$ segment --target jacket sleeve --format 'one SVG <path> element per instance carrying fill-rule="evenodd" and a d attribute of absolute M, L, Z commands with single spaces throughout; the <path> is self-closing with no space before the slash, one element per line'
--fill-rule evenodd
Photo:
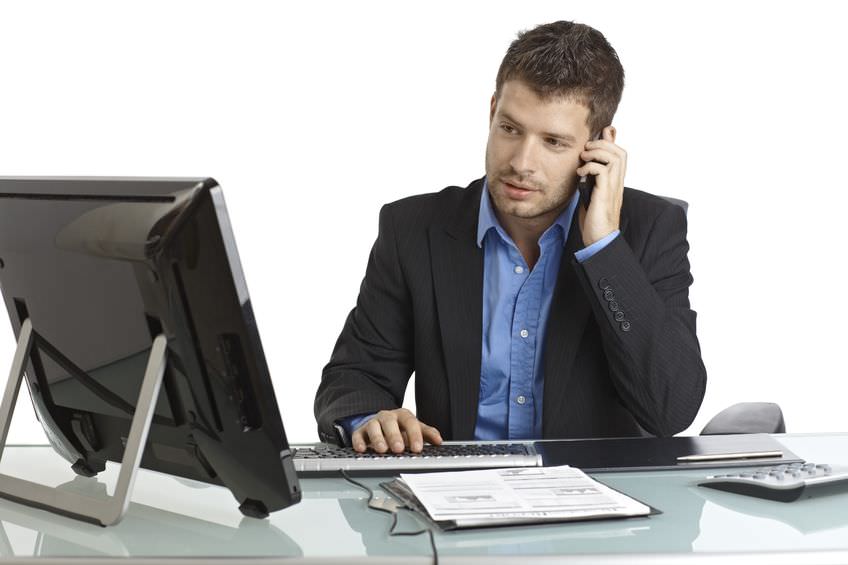
<path fill-rule="evenodd" d="M 696 334 L 696 313 L 690 309 L 688 290 L 693 280 L 687 256 L 689 247 L 686 237 L 686 215 L 679 206 L 669 205 L 660 212 L 648 232 L 641 256 L 637 257 L 624 237 L 618 236 L 606 247 L 584 262 L 574 264 L 601 330 L 603 349 L 608 360 L 612 380 L 621 399 L 643 428 L 656 436 L 669 436 L 682 431 L 690 425 L 698 411 L 705 392 L 706 374 Z"/>
<path fill-rule="evenodd" d="M 381 209 L 378 235 L 371 251 L 356 306 L 348 315 L 329 362 L 324 368 L 314 405 L 320 440 L 327 442 L 337 442 L 334 425 L 339 418 L 397 408 L 402 405 L 405 389 L 413 369 L 413 348 L 411 300 L 400 262 L 391 208 L 388 204 Z"/>

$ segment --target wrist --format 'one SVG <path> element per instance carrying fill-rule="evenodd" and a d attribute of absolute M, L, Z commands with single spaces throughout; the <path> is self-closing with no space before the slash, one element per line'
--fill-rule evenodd
<path fill-rule="evenodd" d="M 588 247 L 608 237 L 619 230 L 618 225 L 614 226 L 609 226 L 600 229 L 584 230 L 582 236 L 584 247 Z"/>

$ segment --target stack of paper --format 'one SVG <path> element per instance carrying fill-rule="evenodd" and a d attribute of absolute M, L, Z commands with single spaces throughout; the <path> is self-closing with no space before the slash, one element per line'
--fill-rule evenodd
<path fill-rule="evenodd" d="M 515 468 L 417 474 L 402 474 L 400 479 L 382 486 L 446 529 L 502 525 L 641 516 L 651 514 L 651 508 L 593 479 L 577 468 L 561 466 L 555 467 Z"/>

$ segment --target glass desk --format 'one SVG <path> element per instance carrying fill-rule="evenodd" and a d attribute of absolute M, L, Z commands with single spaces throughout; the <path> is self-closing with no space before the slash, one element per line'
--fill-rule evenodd
<path fill-rule="evenodd" d="M 128 556 L 142 563 L 203 563 L 214 557 L 217 564 L 251 561 L 265 563 L 303 560 L 312 563 L 433 562 L 428 537 L 388 537 L 391 516 L 366 508 L 364 492 L 340 479 L 302 479 L 303 501 L 262 521 L 243 517 L 228 490 L 140 469 L 127 515 L 119 525 L 104 528 L 0 499 L 0 560 L 32 563 L 34 556 L 50 563 L 74 562 L 125 563 Z M 602 473 L 594 477 L 662 511 L 658 516 L 620 520 L 435 533 L 441 563 L 550 561 L 560 563 L 631 563 L 726 562 L 734 557 L 747 563 L 848 563 L 848 494 L 788 503 L 773 502 L 696 487 L 695 483 L 715 469 L 681 471 Z M 76 477 L 65 462 L 47 446 L 16 446 L 6 448 L 0 471 L 64 489 L 111 493 L 119 467 L 110 463 L 97 480 Z M 775 436 L 781 443 L 805 459 L 819 463 L 848 464 L 848 433 Z M 398 530 L 417 530 L 424 523 L 409 513 L 402 513 Z M 360 479 L 376 489 L 382 479 Z"/>

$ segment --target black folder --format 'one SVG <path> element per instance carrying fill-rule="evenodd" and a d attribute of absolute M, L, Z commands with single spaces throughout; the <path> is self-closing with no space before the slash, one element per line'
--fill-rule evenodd
<path fill-rule="evenodd" d="M 741 434 L 732 435 L 614 438 L 562 440 L 541 440 L 535 442 L 535 449 L 542 455 L 545 466 L 569 465 L 590 472 L 602 472 L 648 470 L 692 469 L 749 466 L 764 466 L 804 461 L 768 434 Z M 697 455 L 734 454 L 779 451 L 784 455 L 777 457 L 743 458 L 696 462 L 680 462 L 677 457 Z"/>

